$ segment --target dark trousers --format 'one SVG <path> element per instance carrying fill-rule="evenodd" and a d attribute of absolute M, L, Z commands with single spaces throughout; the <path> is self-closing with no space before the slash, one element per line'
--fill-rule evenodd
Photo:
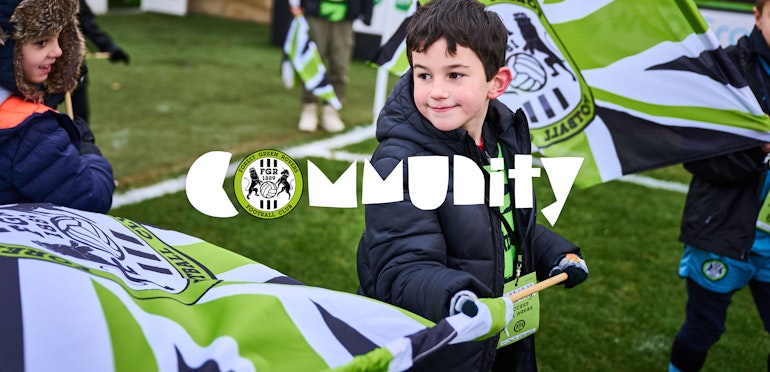
<path fill-rule="evenodd" d="M 74 116 L 80 117 L 88 123 L 90 124 L 90 110 L 88 98 L 87 87 L 89 82 L 87 74 L 82 77 L 75 90 L 71 94 L 72 103 L 73 107 L 73 112 Z"/>
<path fill-rule="evenodd" d="M 334 22 L 315 16 L 306 17 L 310 30 L 311 36 L 325 65 L 328 79 L 333 88 L 338 99 L 344 102 L 346 95 L 347 85 L 349 78 L 348 73 L 353 51 L 354 39 L 353 20 L 346 20 Z M 318 102 L 316 96 L 310 91 L 306 90 L 303 83 L 301 100 L 302 104 Z"/>
<path fill-rule="evenodd" d="M 728 293 L 718 293 L 707 290 L 688 278 L 687 283 L 688 300 L 686 307 L 686 319 L 676 336 L 672 350 L 671 363 L 682 371 L 698 371 L 704 364 L 708 350 L 718 341 L 725 330 L 726 314 L 735 291 Z M 770 334 L 770 283 L 764 283 L 751 279 L 749 286 L 766 331 Z"/>

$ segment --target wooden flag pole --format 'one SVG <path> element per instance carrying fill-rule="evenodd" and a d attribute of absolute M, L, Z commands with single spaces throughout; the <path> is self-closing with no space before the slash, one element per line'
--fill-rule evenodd
<path fill-rule="evenodd" d="M 70 92 L 66 92 L 65 97 L 65 105 L 67 114 L 70 118 L 74 120 L 74 116 L 72 100 Z"/>
<path fill-rule="evenodd" d="M 525 289 L 515 293 L 509 296 L 509 298 L 513 303 L 535 293 L 557 284 L 562 282 L 568 278 L 568 274 L 564 272 L 556 275 L 534 285 Z"/>
<path fill-rule="evenodd" d="M 94 53 L 87 53 L 85 57 L 87 60 L 92 59 L 109 59 L 111 53 L 107 52 L 96 52 Z"/>

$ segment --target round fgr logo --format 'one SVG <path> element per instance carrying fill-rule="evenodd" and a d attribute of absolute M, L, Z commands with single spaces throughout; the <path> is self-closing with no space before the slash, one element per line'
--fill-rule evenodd
<path fill-rule="evenodd" d="M 303 191 L 303 178 L 298 165 L 292 158 L 280 151 L 267 149 L 255 152 L 245 157 L 238 166 L 234 179 L 234 190 L 239 203 L 247 212 L 259 218 L 270 219 L 281 217 L 292 211 L 299 201 Z"/>
<path fill-rule="evenodd" d="M 514 330 L 515 332 L 519 332 L 523 330 L 526 325 L 526 322 L 523 320 L 518 320 L 514 325 Z"/>
<path fill-rule="evenodd" d="M 728 269 L 724 262 L 717 260 L 708 260 L 703 263 L 702 268 L 702 272 L 707 279 L 714 281 L 724 278 L 727 273 Z"/>

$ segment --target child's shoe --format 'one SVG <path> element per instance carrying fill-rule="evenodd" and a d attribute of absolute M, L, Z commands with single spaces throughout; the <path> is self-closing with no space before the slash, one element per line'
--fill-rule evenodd
<path fill-rule="evenodd" d="M 316 131 L 318 123 L 317 112 L 317 106 L 315 103 L 303 104 L 301 116 L 298 127 L 300 131 L 311 132 Z"/>
<path fill-rule="evenodd" d="M 344 130 L 346 125 L 342 122 L 336 109 L 329 105 L 324 105 L 323 108 L 322 119 L 322 123 L 323 129 L 329 132 L 339 132 Z"/>

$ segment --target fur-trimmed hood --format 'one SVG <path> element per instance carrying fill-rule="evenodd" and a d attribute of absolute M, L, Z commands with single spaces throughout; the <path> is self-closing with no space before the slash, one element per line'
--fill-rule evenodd
<path fill-rule="evenodd" d="M 12 92 L 34 102 L 42 102 L 45 93 L 65 93 L 75 88 L 80 74 L 80 68 L 85 52 L 85 42 L 79 29 L 77 16 L 79 8 L 78 0 L 0 0 L 0 27 L 2 32 L 0 38 L 0 85 Z M 59 43 L 63 53 L 55 62 L 46 82 L 40 85 L 28 82 L 24 79 L 21 63 L 21 46 L 27 42 L 43 39 L 59 31 Z"/>

